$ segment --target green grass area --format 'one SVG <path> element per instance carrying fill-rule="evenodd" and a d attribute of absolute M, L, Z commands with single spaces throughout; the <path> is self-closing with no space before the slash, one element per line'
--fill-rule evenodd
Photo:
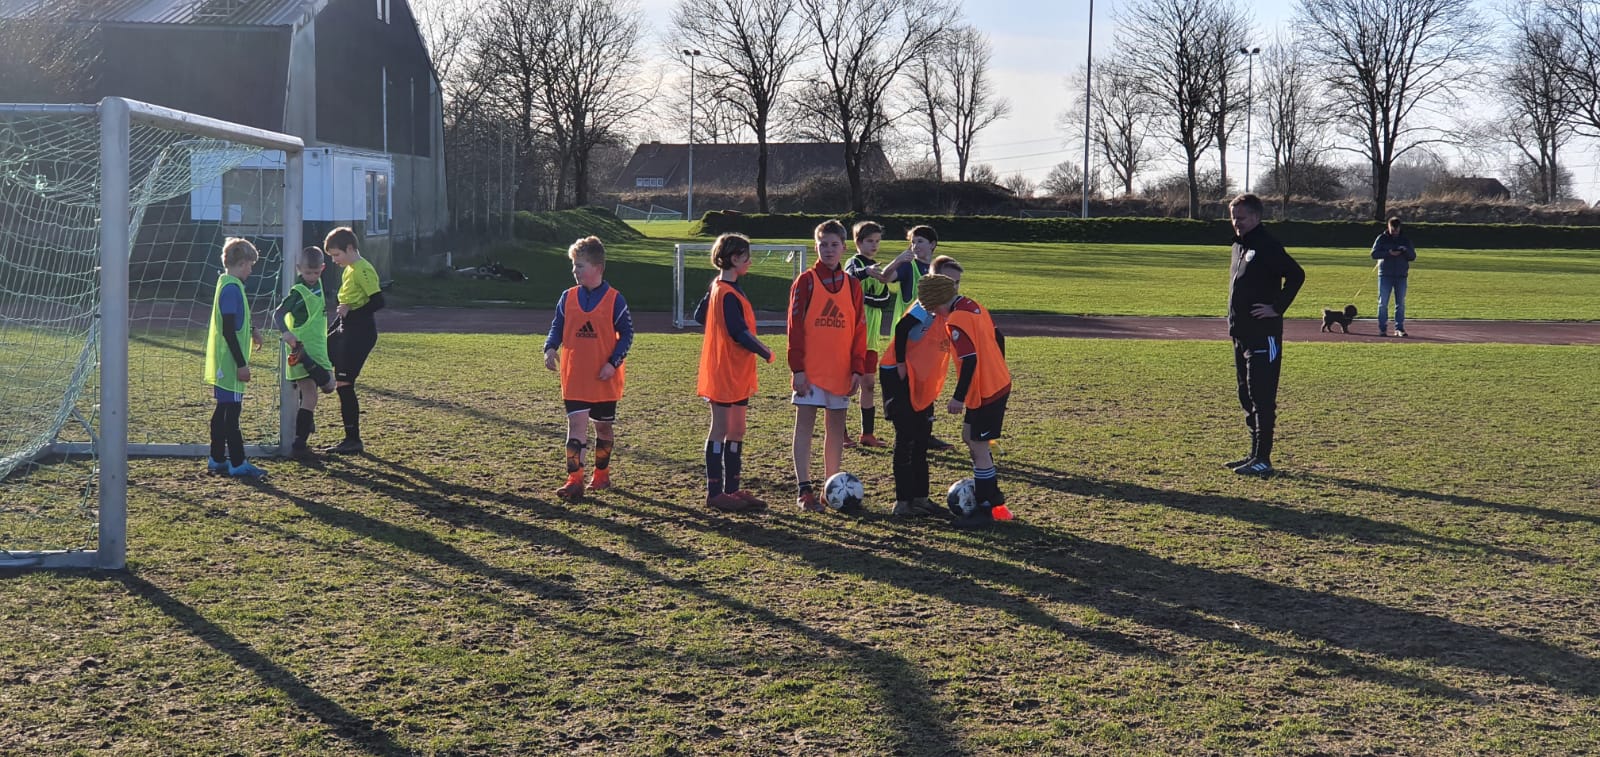
<path fill-rule="evenodd" d="M 1226 310 L 1228 252 L 1226 247 L 1021 243 L 951 242 L 941 244 L 938 251 L 958 257 L 966 267 L 963 289 L 996 311 L 1093 315 L 1218 316 Z M 1410 319 L 1458 319 L 1600 320 L 1600 299 L 1592 296 L 1600 281 L 1600 252 L 1560 250 L 1425 250 L 1412 270 L 1407 310 Z M 517 243 L 496 248 L 496 257 L 530 274 L 531 281 L 517 284 L 401 277 L 396 297 L 401 304 L 549 308 L 571 279 L 564 246 Z M 672 309 L 672 245 L 677 241 L 709 242 L 658 231 L 678 222 L 633 223 L 650 238 L 608 244 L 608 277 L 627 295 L 633 309 L 665 312 Z M 1367 250 L 1318 248 L 1291 250 L 1309 275 L 1290 317 L 1319 318 L 1320 309 L 1354 302 L 1365 315 L 1375 314 L 1376 278 Z M 889 241 L 882 248 L 885 261 L 901 248 Z M 804 240 L 754 240 L 760 243 L 808 243 Z M 776 270 L 764 286 L 782 286 Z"/>
<path fill-rule="evenodd" d="M 745 449 L 750 483 L 778 505 L 767 513 L 721 516 L 699 504 L 706 409 L 691 395 L 698 336 L 644 335 L 630 361 L 612 489 L 571 507 L 555 502 L 565 424 L 554 376 L 536 365 L 537 337 L 386 335 L 362 379 L 370 455 L 309 465 L 267 461 L 273 478 L 259 487 L 203 476 L 199 460 L 134 462 L 127 574 L 23 573 L 4 580 L 0 743 L 20 753 L 113 753 L 1100 754 L 1593 753 L 1600 749 L 1600 602 L 1599 463 L 1590 451 L 1600 348 L 1391 343 L 1290 345 L 1282 384 L 1278 479 L 1242 480 L 1217 466 L 1245 442 L 1223 343 L 1017 339 L 1009 342 L 1017 388 L 997 460 L 1017 521 L 985 534 L 889 517 L 888 451 L 852 449 L 845 462 L 869 487 L 867 515 L 804 515 L 787 506 L 790 420 L 781 366 L 764 366 Z M 936 487 L 965 474 L 964 457 L 941 452 L 932 462 Z M 320 410 L 323 442 L 336 435 L 337 412 Z M 953 438 L 953 420 L 941 416 L 935 433 Z"/>

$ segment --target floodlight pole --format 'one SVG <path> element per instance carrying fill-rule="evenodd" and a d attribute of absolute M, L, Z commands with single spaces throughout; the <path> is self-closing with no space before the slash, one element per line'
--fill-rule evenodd
<path fill-rule="evenodd" d="M 1089 169 L 1090 147 L 1090 129 L 1092 94 L 1092 51 L 1094 4 L 1093 0 L 1089 0 L 1089 13 L 1085 76 L 1085 93 L 1084 142 L 1082 176 L 1082 201 L 1081 218 L 1087 219 L 1089 213 Z"/>
<path fill-rule="evenodd" d="M 687 59 L 690 72 L 690 91 L 688 137 L 687 195 L 685 220 L 693 221 L 693 201 L 694 183 L 693 179 L 695 139 L 694 135 L 695 75 L 694 59 L 702 54 L 699 49 L 682 49 L 682 53 Z"/>
<path fill-rule="evenodd" d="M 1251 158 L 1251 131 L 1253 112 L 1253 65 L 1254 59 L 1261 51 L 1260 47 L 1249 48 L 1241 47 L 1238 52 L 1247 57 L 1247 105 L 1246 168 L 1244 188 L 1245 193 L 1250 192 L 1251 186 L 1250 176 Z"/>

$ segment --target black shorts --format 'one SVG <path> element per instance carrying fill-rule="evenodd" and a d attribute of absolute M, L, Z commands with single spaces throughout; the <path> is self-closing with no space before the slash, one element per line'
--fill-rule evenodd
<path fill-rule="evenodd" d="M 334 365 L 336 380 L 354 384 L 377 341 L 377 333 L 375 325 L 361 326 L 347 323 L 342 331 L 329 335 L 328 340 L 329 356 Z"/>
<path fill-rule="evenodd" d="M 964 425 L 970 426 L 971 439 L 981 441 L 997 439 L 1001 437 L 1004 417 L 1009 396 L 1009 393 L 979 408 L 966 411 L 963 421 Z"/>
<path fill-rule="evenodd" d="M 591 420 L 599 422 L 613 422 L 616 417 L 617 401 L 599 402 L 590 402 L 574 400 L 564 400 L 565 409 L 568 416 L 581 412 L 588 412 Z"/>
<path fill-rule="evenodd" d="M 749 407 L 749 397 L 741 400 L 733 402 L 712 402 L 713 405 L 719 407 Z"/>

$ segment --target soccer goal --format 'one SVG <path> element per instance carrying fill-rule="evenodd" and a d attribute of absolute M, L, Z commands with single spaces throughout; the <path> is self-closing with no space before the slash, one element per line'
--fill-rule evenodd
<path fill-rule="evenodd" d="M 223 239 L 236 236 L 251 239 L 262 255 L 245 285 L 254 325 L 263 330 L 264 346 L 251 357 L 252 378 L 241 423 L 250 453 L 283 453 L 294 418 L 288 388 L 281 380 L 284 358 L 268 319 L 295 275 L 283 253 L 301 248 L 302 142 L 297 138 L 124 99 L 108 98 L 95 105 L 0 105 L 0 567 L 123 569 L 126 562 L 128 457 L 168 455 L 202 457 L 207 454 L 212 393 L 202 380 L 206 340 Z"/>
<path fill-rule="evenodd" d="M 622 204 L 618 204 L 615 209 L 615 213 L 621 220 L 635 220 L 649 222 L 664 220 L 682 220 L 683 212 L 653 204 L 647 209 L 640 209 Z"/>
<path fill-rule="evenodd" d="M 752 244 L 752 263 L 750 269 L 740 280 L 740 286 L 756 311 L 757 326 L 766 328 L 786 326 L 789 288 L 794 279 L 808 267 L 806 256 L 810 248 L 804 245 L 774 245 Z M 697 243 L 675 245 L 674 282 L 674 326 L 680 329 L 699 325 L 693 319 L 694 310 L 719 272 L 710 261 L 711 244 Z"/>

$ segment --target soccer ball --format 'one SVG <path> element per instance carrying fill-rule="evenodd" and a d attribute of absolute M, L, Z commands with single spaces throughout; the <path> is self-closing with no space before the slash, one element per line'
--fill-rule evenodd
<path fill-rule="evenodd" d="M 947 505 L 951 512 L 958 517 L 965 517 L 971 515 L 978 507 L 975 482 L 973 478 L 967 477 L 957 481 L 950 486 L 947 493 Z"/>
<path fill-rule="evenodd" d="M 850 473 L 841 471 L 828 478 L 824 485 L 824 498 L 828 506 L 836 510 L 852 510 L 860 507 L 864 499 L 864 487 L 862 483 L 857 477 Z"/>

